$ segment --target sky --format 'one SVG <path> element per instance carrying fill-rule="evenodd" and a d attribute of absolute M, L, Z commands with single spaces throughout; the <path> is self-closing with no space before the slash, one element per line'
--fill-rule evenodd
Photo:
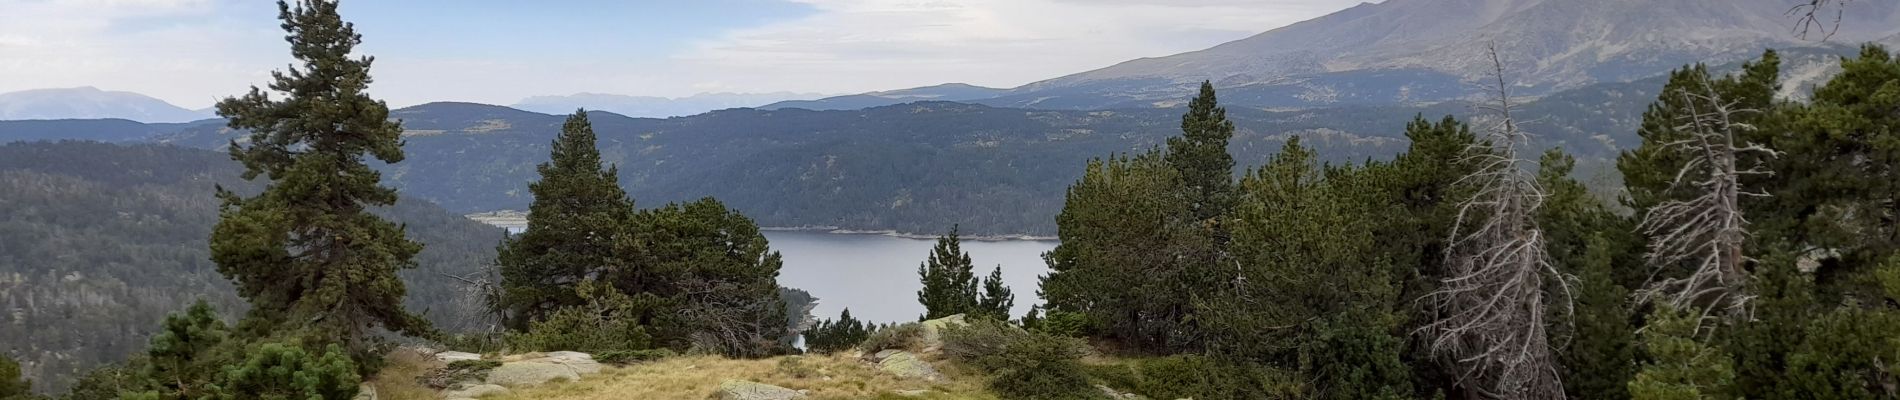
<path fill-rule="evenodd" d="M 712 92 L 753 93 L 782 92 L 845 94 L 959 82 L 994 87 L 1011 87 L 1145 57 L 1156 57 L 1197 50 L 1350 7 L 1359 0 L 466 0 L 342 0 L 340 12 L 365 38 L 357 53 L 374 56 L 372 94 L 398 107 L 436 101 L 512 104 L 528 96 L 594 93 L 673 97 Z M 272 0 L 0 0 L 0 93 L 29 89 L 85 86 L 142 93 L 188 108 L 206 108 L 222 97 L 242 93 L 291 63 Z"/>

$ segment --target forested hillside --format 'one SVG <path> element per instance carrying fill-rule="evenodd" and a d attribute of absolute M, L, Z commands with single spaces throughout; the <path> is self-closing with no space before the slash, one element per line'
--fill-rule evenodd
<path fill-rule="evenodd" d="M 57 391 L 96 365 L 117 362 L 144 350 L 163 317 L 203 298 L 230 319 L 246 310 L 227 279 L 218 273 L 209 256 L 207 240 L 219 216 L 215 185 L 243 192 L 256 192 L 258 185 L 238 178 L 242 168 L 224 153 L 159 145 L 119 145 L 85 142 L 35 143 L 0 145 L 0 225 L 0 311 L 0 350 L 22 361 L 26 375 L 41 383 L 40 390 Z M 503 231 L 475 222 L 422 200 L 410 198 L 379 212 L 403 224 L 411 238 L 424 244 L 415 269 L 402 271 L 409 290 L 405 305 L 449 332 L 478 328 L 488 322 L 481 301 L 460 282 L 444 275 L 466 276 L 487 270 Z"/>

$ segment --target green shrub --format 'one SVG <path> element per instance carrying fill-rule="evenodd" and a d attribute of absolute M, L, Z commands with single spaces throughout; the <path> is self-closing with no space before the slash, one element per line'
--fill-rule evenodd
<path fill-rule="evenodd" d="M 101 366 L 92 370 L 77 380 L 66 394 L 60 397 L 61 400 L 118 400 L 122 393 L 141 389 L 137 373 L 142 367 L 132 366 L 136 361 L 124 365 L 112 364 Z"/>
<path fill-rule="evenodd" d="M 642 350 L 651 348 L 652 338 L 636 321 L 639 308 L 631 297 L 614 289 L 608 285 L 589 280 L 576 285 L 576 291 L 588 301 L 588 305 L 562 308 L 544 319 L 532 322 L 526 332 L 508 333 L 503 340 L 515 351 L 574 351 L 594 353 L 622 350 Z"/>
<path fill-rule="evenodd" d="M 1005 399 L 1102 399 L 1108 397 L 1092 385 L 1080 361 L 1085 354 L 1086 345 L 1077 339 L 1029 332 L 1000 321 L 976 319 L 965 325 L 948 327 L 943 331 L 943 347 L 945 354 L 955 360 L 991 375 L 989 388 Z"/>
<path fill-rule="evenodd" d="M 445 368 L 434 370 L 417 377 L 418 383 L 434 389 L 446 389 L 457 383 L 468 381 L 480 381 L 485 379 L 490 371 L 502 365 L 499 361 L 491 360 L 460 360 L 449 363 Z"/>
<path fill-rule="evenodd" d="M 890 349 L 913 349 L 921 346 L 921 340 L 923 332 L 922 324 L 913 322 L 886 327 L 873 332 L 861 343 L 857 346 L 860 351 L 866 353 L 874 353 L 878 351 Z"/>
<path fill-rule="evenodd" d="M 1085 314 L 1072 312 L 1051 311 L 1038 319 L 1030 329 L 1036 331 L 1064 337 L 1087 337 L 1095 332 L 1094 325 Z"/>
<path fill-rule="evenodd" d="M 1098 383 L 1122 391 L 1136 391 L 1142 387 L 1142 380 L 1135 368 L 1128 364 L 1084 364 L 1083 368 L 1087 376 L 1093 379 Z"/>
<path fill-rule="evenodd" d="M 638 350 L 618 350 L 602 352 L 595 355 L 595 359 L 599 362 L 608 364 L 619 365 L 624 365 L 661 359 L 677 355 L 674 351 L 662 348 L 660 349 Z"/>
<path fill-rule="evenodd" d="M 331 345 L 321 354 L 310 354 L 294 343 L 265 343 L 255 348 L 241 364 L 226 367 L 218 380 L 212 386 L 213 398 L 221 400 L 256 399 L 260 400 L 351 399 L 356 395 L 361 381 L 354 365 L 339 346 Z"/>
<path fill-rule="evenodd" d="M 848 309 L 844 309 L 838 320 L 819 320 L 803 334 L 807 350 L 816 353 L 826 354 L 849 349 L 865 341 L 872 331 L 872 327 L 852 317 Z"/>
<path fill-rule="evenodd" d="M 1136 366 L 1139 382 L 1134 389 L 1136 393 L 1152 398 L 1190 398 L 1206 400 L 1235 399 L 1281 399 L 1306 398 L 1300 379 L 1289 373 L 1258 366 L 1220 361 L 1199 355 L 1180 355 L 1140 361 Z"/>

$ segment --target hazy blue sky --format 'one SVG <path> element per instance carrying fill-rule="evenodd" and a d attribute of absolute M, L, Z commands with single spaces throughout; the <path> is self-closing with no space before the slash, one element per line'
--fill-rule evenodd
<path fill-rule="evenodd" d="M 587 92 L 678 97 L 703 92 L 778 92 L 852 93 L 956 82 L 1008 87 L 1105 66 L 1124 60 L 1196 50 L 1351 6 L 1359 0 L 628 0 L 512 1 L 494 0 L 344 0 L 341 10 L 366 38 L 359 52 L 377 57 L 372 92 L 398 106 L 441 100 L 510 104 L 527 96 Z M 0 0 L 0 92 L 37 88 L 87 86 L 149 94 L 185 107 L 199 108 L 265 80 L 269 71 L 290 62 L 277 22 L 275 2 L 265 0 Z"/>

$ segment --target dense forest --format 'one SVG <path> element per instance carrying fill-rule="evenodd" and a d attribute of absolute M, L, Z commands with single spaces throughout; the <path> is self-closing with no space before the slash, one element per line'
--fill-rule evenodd
<path fill-rule="evenodd" d="M 216 186 L 251 192 L 258 187 L 241 179 L 241 167 L 222 153 L 160 145 L 118 145 L 87 142 L 46 142 L 0 145 L 0 193 L 0 250 L 0 302 L 9 312 L 0 314 L 0 336 L 8 337 L 4 350 L 25 363 L 25 371 L 47 390 L 59 390 L 93 366 L 114 362 L 142 350 L 164 316 L 202 298 L 229 318 L 242 312 L 246 306 L 209 258 L 207 239 L 218 217 Z M 401 274 L 410 289 L 404 304 L 447 330 L 479 330 L 489 319 L 478 295 L 448 276 L 474 276 L 484 273 L 504 232 L 412 198 L 377 212 L 403 224 L 410 235 L 425 246 L 416 258 L 417 268 Z"/>

